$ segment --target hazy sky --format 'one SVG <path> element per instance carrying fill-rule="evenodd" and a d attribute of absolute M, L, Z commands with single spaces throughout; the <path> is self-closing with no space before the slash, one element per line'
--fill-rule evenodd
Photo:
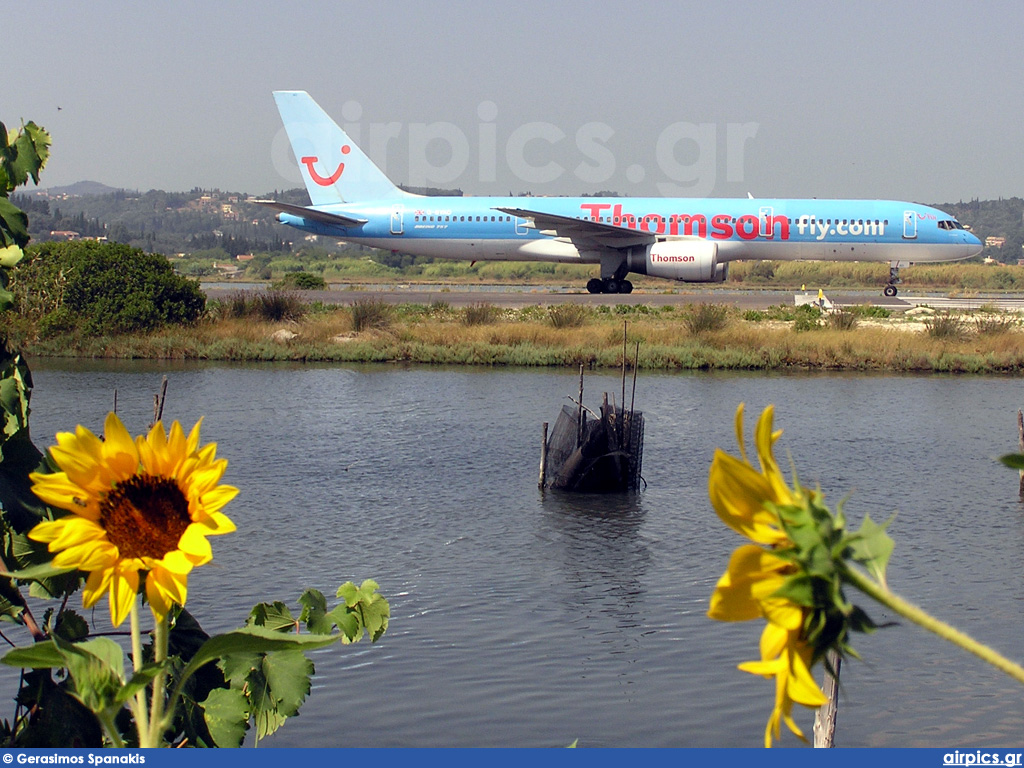
<path fill-rule="evenodd" d="M 19 11 L 19 25 L 6 31 L 0 118 L 9 128 L 30 119 L 51 131 L 55 145 L 41 187 L 91 180 L 118 187 L 180 191 L 201 187 L 260 194 L 300 185 L 271 95 L 274 89 L 306 90 L 340 123 L 354 127 L 364 148 L 396 181 L 462 188 L 468 194 L 578 194 L 608 189 L 631 195 L 891 198 L 933 203 L 1024 195 L 1024 4 L 1016 0 L 989 2 L 642 2 L 344 2 L 340 1 L 150 2 L 36 0 Z"/>

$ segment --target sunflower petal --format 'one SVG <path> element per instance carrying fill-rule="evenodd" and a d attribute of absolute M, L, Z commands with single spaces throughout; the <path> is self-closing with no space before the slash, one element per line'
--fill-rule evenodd
<path fill-rule="evenodd" d="M 111 619 L 113 626 L 118 627 L 129 614 L 138 592 L 139 582 L 139 575 L 136 569 L 121 567 L 115 567 L 110 583 L 110 599 Z"/>
<path fill-rule="evenodd" d="M 151 607 L 158 620 L 162 620 L 174 603 L 184 605 L 187 595 L 187 577 L 158 567 L 152 570 L 147 577 L 146 590 Z"/>

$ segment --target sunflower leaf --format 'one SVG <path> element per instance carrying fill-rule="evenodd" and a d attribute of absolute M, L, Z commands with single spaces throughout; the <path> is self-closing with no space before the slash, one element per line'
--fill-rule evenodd
<path fill-rule="evenodd" d="M 260 626 L 248 626 L 234 631 L 212 637 L 201 646 L 182 672 L 179 685 L 203 665 L 211 661 L 240 653 L 261 653 L 279 650 L 311 650 L 327 646 L 338 640 L 338 635 L 325 636 L 319 635 L 286 634 Z"/>
<path fill-rule="evenodd" d="M 9 572 L 0 571 L 0 576 L 27 581 L 36 581 L 43 580 L 67 573 L 76 569 L 58 568 L 52 565 L 52 562 L 46 562 Z"/>
<path fill-rule="evenodd" d="M 159 673 L 167 665 L 163 664 L 150 663 L 145 665 L 139 670 L 134 673 L 132 677 L 118 692 L 115 698 L 114 703 L 119 706 L 124 704 L 128 699 L 139 691 L 144 689 Z"/>
<path fill-rule="evenodd" d="M 326 635 L 332 632 L 335 622 L 330 619 L 327 609 L 326 599 L 322 592 L 314 589 L 308 589 L 300 596 L 299 601 L 303 608 L 298 621 L 305 623 L 308 631 L 314 634 Z"/>
<path fill-rule="evenodd" d="M 65 663 L 63 655 L 52 640 L 48 640 L 23 647 L 16 647 L 0 658 L 0 663 L 15 667 L 38 669 L 55 668 L 64 667 Z"/>
<path fill-rule="evenodd" d="M 218 747 L 226 748 L 241 747 L 250 717 L 248 700 L 239 688 L 213 689 L 201 704 L 205 722 L 211 736 Z"/>
<path fill-rule="evenodd" d="M 73 645 L 54 636 L 53 641 L 61 652 L 69 674 L 74 681 L 75 689 L 72 695 L 91 711 L 99 713 L 118 707 L 117 700 L 123 687 L 124 675 L 124 651 L 113 641 L 108 638 L 98 638 Z"/>
<path fill-rule="evenodd" d="M 263 660 L 262 669 L 270 694 L 275 703 L 275 711 L 285 717 L 295 716 L 311 688 L 310 678 L 314 671 L 314 664 L 300 651 L 281 651 L 267 654 Z"/>
<path fill-rule="evenodd" d="M 1016 453 L 1014 454 L 1008 454 L 1000 457 L 999 461 L 1004 464 L 1004 465 L 1013 469 L 1024 470 L 1024 453 Z"/>
<path fill-rule="evenodd" d="M 230 654 L 221 659 L 220 666 L 225 679 L 234 687 L 242 687 L 253 670 L 258 668 L 262 657 L 257 653 L 239 653 Z"/>
<path fill-rule="evenodd" d="M 248 626 L 257 626 L 281 632 L 297 629 L 297 623 L 286 604 L 278 600 L 273 603 L 260 603 L 253 607 L 246 622 Z"/>
<path fill-rule="evenodd" d="M 851 551 L 853 559 L 861 564 L 884 586 L 886 582 L 885 573 L 888 561 L 894 548 L 894 543 L 885 530 L 893 518 L 882 525 L 876 525 L 867 514 L 859 530 L 851 539 Z"/>
<path fill-rule="evenodd" d="M 28 230 L 28 217 L 23 211 L 11 203 L 5 197 L 0 197 L 0 246 L 6 247 L 12 245 L 23 247 L 27 244 L 30 238 Z M 13 258 L 16 254 L 12 251 L 8 257 Z"/>
<path fill-rule="evenodd" d="M 0 268 L 9 268 L 14 266 L 22 259 L 24 254 L 21 248 L 16 245 L 11 245 L 0 249 Z"/>
<path fill-rule="evenodd" d="M 359 622 L 353 631 L 349 631 L 351 621 L 345 621 L 345 627 L 341 621 L 342 605 L 335 608 L 331 615 L 344 633 L 343 643 L 356 642 L 362 637 L 363 628 L 369 633 L 372 642 L 376 642 L 385 632 L 389 623 L 390 609 L 386 599 L 377 592 L 378 584 L 372 580 L 366 580 L 358 587 L 351 581 L 340 586 L 336 595 L 345 599 L 345 611 Z"/>

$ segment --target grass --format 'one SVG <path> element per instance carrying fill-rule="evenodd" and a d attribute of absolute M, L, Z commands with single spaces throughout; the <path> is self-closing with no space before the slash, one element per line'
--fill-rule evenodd
<path fill-rule="evenodd" d="M 390 305 L 382 301 L 366 299 L 355 300 L 350 308 L 351 326 L 352 330 L 356 332 L 387 328 L 391 324 L 393 311 Z"/>
<path fill-rule="evenodd" d="M 38 356 L 55 356 L 252 361 L 279 360 L 533 366 L 617 368 L 621 365 L 623 322 L 627 323 L 629 356 L 640 342 L 639 367 L 650 370 L 737 369 L 762 370 L 809 369 L 919 372 L 1024 372 L 1024 333 L 1015 314 L 983 312 L 973 320 L 958 316 L 938 316 L 913 324 L 908 319 L 871 317 L 853 310 L 822 316 L 803 308 L 774 308 L 744 319 L 733 309 L 694 304 L 670 310 L 620 312 L 608 307 L 567 309 L 531 306 L 520 310 L 468 308 L 456 310 L 443 303 L 393 305 L 357 299 L 350 307 L 320 307 L 297 320 L 273 321 L 257 316 L 235 316 L 228 306 L 193 327 L 175 327 L 148 334 L 93 338 L 70 335 L 55 336 L 25 344 L 27 353 Z M 284 321 L 297 336 L 284 345 L 269 338 Z M 959 329 L 957 333 L 931 330 L 946 326 Z M 481 317 L 480 322 L 467 322 L 468 314 Z M 850 324 L 846 312 L 858 320 Z"/>
<path fill-rule="evenodd" d="M 721 331 L 727 326 L 732 309 L 725 305 L 706 303 L 691 305 L 684 314 L 683 323 L 690 333 L 696 335 Z"/>
<path fill-rule="evenodd" d="M 538 284 L 569 284 L 582 286 L 594 275 L 595 267 L 591 265 L 492 261 L 440 261 L 398 269 L 384 266 L 367 257 L 356 258 L 342 256 L 325 263 L 321 274 L 328 282 L 365 283 L 389 282 L 471 284 L 487 283 L 502 284 L 528 282 Z M 887 283 L 889 265 L 858 262 L 827 262 L 741 261 L 730 264 L 729 281 L 720 288 L 799 289 L 803 286 L 815 289 L 880 288 Z M 982 264 L 974 261 L 944 264 L 920 265 L 901 271 L 902 290 L 920 290 L 962 293 L 977 291 L 1024 291 L 1024 270 L 1016 266 Z M 637 289 L 668 292 L 688 290 L 686 286 L 647 276 L 630 275 Z M 277 279 L 287 273 L 275 273 Z"/>

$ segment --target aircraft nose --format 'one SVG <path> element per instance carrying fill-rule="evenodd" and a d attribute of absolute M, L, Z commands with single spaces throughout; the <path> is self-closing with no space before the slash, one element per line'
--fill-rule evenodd
<path fill-rule="evenodd" d="M 976 255 L 983 250 L 983 246 L 979 238 L 971 232 L 963 232 L 965 246 L 968 251 L 968 257 Z"/>

